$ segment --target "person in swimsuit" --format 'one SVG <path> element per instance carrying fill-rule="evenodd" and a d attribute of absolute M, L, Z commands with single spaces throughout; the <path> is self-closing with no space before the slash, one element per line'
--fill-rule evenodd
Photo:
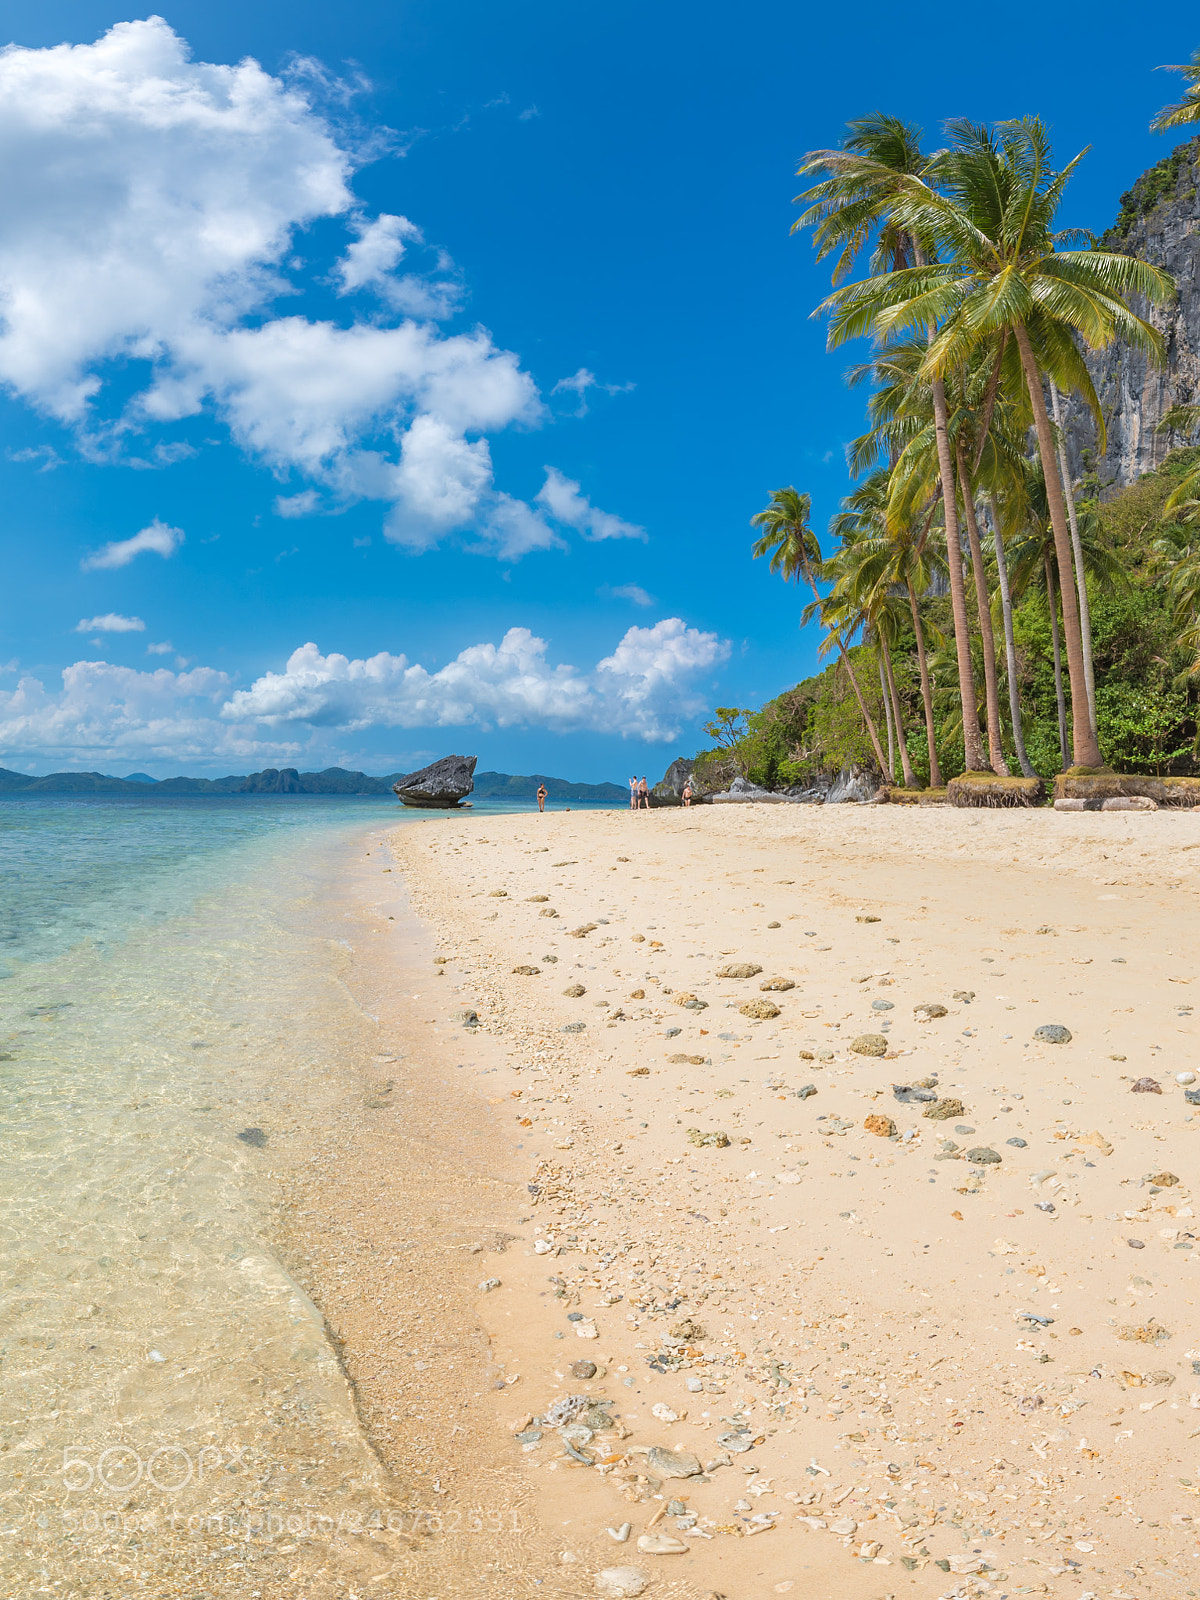
<path fill-rule="evenodd" d="M 539 784 L 536 797 L 538 805 L 539 813 L 543 813 L 548 792 L 543 782 Z"/>
<path fill-rule="evenodd" d="M 640 780 L 637 791 L 639 803 L 642 808 L 649 809 L 648 798 L 649 791 L 648 790 L 647 778 L 644 774 Z"/>
<path fill-rule="evenodd" d="M 682 803 L 685 808 L 690 808 L 693 793 L 689 778 L 685 783 L 682 792 Z"/>
<path fill-rule="evenodd" d="M 632 776 L 629 781 L 630 797 L 630 810 L 636 810 L 638 806 L 638 781 L 636 776 Z"/>

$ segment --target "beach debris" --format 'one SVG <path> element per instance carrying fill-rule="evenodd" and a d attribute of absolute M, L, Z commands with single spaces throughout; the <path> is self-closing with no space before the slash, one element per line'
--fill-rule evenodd
<path fill-rule="evenodd" d="M 580 1359 L 571 1364 L 569 1371 L 571 1376 L 580 1379 L 590 1379 L 595 1377 L 598 1369 L 595 1362 L 585 1359 Z"/>
<path fill-rule="evenodd" d="M 1035 1029 L 1033 1036 L 1036 1041 L 1052 1044 L 1063 1044 L 1071 1042 L 1072 1034 L 1066 1027 L 1058 1024 L 1044 1024 Z"/>
<path fill-rule="evenodd" d="M 489 891 L 489 897 L 496 898 L 508 898 L 508 891 L 501 889 Z"/>
<path fill-rule="evenodd" d="M 627 1069 L 627 1075 L 634 1076 L 650 1076 L 650 1068 L 642 1066 L 632 1069 Z"/>
<path fill-rule="evenodd" d="M 930 1119 L 946 1121 L 963 1115 L 965 1109 L 961 1100 L 952 1097 L 946 1097 L 926 1106 L 923 1116 Z"/>
<path fill-rule="evenodd" d="M 560 1032 L 568 1034 L 578 1033 L 585 1030 L 586 1024 L 582 1021 L 576 1021 L 561 1026 Z"/>
<path fill-rule="evenodd" d="M 615 1528 L 610 1526 L 605 1530 L 615 1542 L 623 1543 L 628 1540 L 631 1529 L 631 1525 L 628 1521 Z"/>
<path fill-rule="evenodd" d="M 548 903 L 549 896 L 542 894 L 536 894 L 526 898 L 528 903 Z"/>
<path fill-rule="evenodd" d="M 461 1022 L 463 1026 L 470 1028 L 478 1026 L 480 1020 L 478 1014 L 473 1008 L 465 1007 L 454 1013 L 454 1020 Z"/>
<path fill-rule="evenodd" d="M 1056 1212 L 1056 1207 L 1054 1203 L 1046 1200 L 1035 1201 L 1035 1208 L 1047 1214 L 1052 1214 Z"/>
<path fill-rule="evenodd" d="M 1145 1248 L 1145 1244 L 1142 1240 L 1134 1238 L 1127 1238 L 1128 1247 L 1140 1250 Z"/>
<path fill-rule="evenodd" d="M 761 992 L 785 992 L 793 989 L 797 986 L 793 980 L 783 977 L 775 977 L 763 981 L 759 986 Z"/>
<path fill-rule="evenodd" d="M 546 907 L 539 912 L 539 917 L 558 918 L 559 914 L 554 908 Z"/>
<path fill-rule="evenodd" d="M 756 1020 L 770 1020 L 780 1015 L 780 1008 L 770 1001 L 763 999 L 752 999 L 739 1006 L 740 1014 Z"/>
<path fill-rule="evenodd" d="M 649 1575 L 639 1568 L 631 1566 L 605 1568 L 596 1575 L 595 1588 L 600 1595 L 616 1600 L 628 1600 L 643 1593 L 651 1581 Z"/>
<path fill-rule="evenodd" d="M 554 1251 L 555 1245 L 551 1241 L 543 1239 L 536 1239 L 534 1246 L 535 1254 L 542 1255 L 548 1254 Z"/>
<path fill-rule="evenodd" d="M 644 934 L 636 934 L 631 936 L 631 942 L 641 943 L 646 941 Z"/>
<path fill-rule="evenodd" d="M 513 975 L 531 976 L 540 975 L 540 967 L 525 964 L 516 966 L 512 969 Z"/>
<path fill-rule="evenodd" d="M 502 1282 L 499 1278 L 491 1277 L 481 1281 L 478 1287 L 480 1293 L 488 1293 L 500 1287 Z"/>
<path fill-rule="evenodd" d="M 702 1464 L 695 1455 L 687 1451 L 676 1451 L 665 1447 L 653 1446 L 647 1456 L 647 1463 L 651 1470 L 667 1478 L 684 1479 L 699 1475 L 702 1471 Z"/>
<path fill-rule="evenodd" d="M 691 1055 L 680 1053 L 675 1053 L 668 1057 L 669 1064 L 675 1064 L 704 1065 L 708 1063 L 708 1058 L 701 1055 Z"/>
<path fill-rule="evenodd" d="M 716 1435 L 716 1443 L 724 1449 L 736 1453 L 746 1453 L 754 1447 L 754 1436 L 743 1427 Z"/>
<path fill-rule="evenodd" d="M 889 1043 L 883 1034 L 863 1034 L 852 1040 L 849 1047 L 852 1052 L 865 1057 L 878 1058 L 886 1055 Z"/>
<path fill-rule="evenodd" d="M 829 1531 L 836 1535 L 844 1537 L 851 1536 L 857 1531 L 858 1525 L 856 1520 L 848 1516 L 843 1516 L 829 1523 Z"/>
<path fill-rule="evenodd" d="M 855 919 L 857 923 L 878 923 L 881 919 L 879 916 L 871 914 L 858 914 Z"/>
<path fill-rule="evenodd" d="M 1027 1141 L 1019 1136 L 1013 1136 L 1006 1141 L 1006 1144 L 1011 1147 L 1024 1149 L 1027 1148 Z"/>
<path fill-rule="evenodd" d="M 727 1133 L 718 1130 L 702 1131 L 698 1128 L 688 1128 L 687 1137 L 689 1143 L 698 1147 L 710 1147 L 724 1148 L 729 1146 L 731 1142 Z"/>
<path fill-rule="evenodd" d="M 938 1099 L 936 1087 L 932 1080 L 923 1080 L 915 1085 L 901 1085 L 893 1084 L 893 1095 L 897 1101 L 904 1104 L 917 1103 L 933 1103 Z"/>
<path fill-rule="evenodd" d="M 887 1000 L 883 1000 L 877 999 L 872 1002 L 872 1010 L 879 1012 L 886 1012 L 894 1009 L 894 1003 Z"/>
<path fill-rule="evenodd" d="M 260 1127 L 248 1127 L 237 1134 L 238 1140 L 254 1148 L 264 1148 L 268 1141 L 268 1136 Z"/>
<path fill-rule="evenodd" d="M 657 1533 L 653 1534 L 644 1534 L 638 1537 L 637 1548 L 642 1553 L 659 1555 L 685 1553 L 689 1547 L 685 1542 L 666 1534 Z"/>
<path fill-rule="evenodd" d="M 1158 1345 L 1169 1341 L 1172 1336 L 1170 1332 L 1152 1317 L 1143 1325 L 1126 1325 L 1119 1327 L 1116 1332 L 1117 1338 L 1122 1341 Z"/>
<path fill-rule="evenodd" d="M 989 1147 L 974 1147 L 966 1152 L 965 1160 L 977 1166 L 1000 1164 L 1002 1159 L 999 1153 Z"/>
<path fill-rule="evenodd" d="M 733 963 L 719 969 L 715 975 L 719 978 L 731 978 L 742 979 L 756 976 L 762 972 L 762 966 L 752 963 Z"/>
<path fill-rule="evenodd" d="M 796 1097 L 804 1100 L 814 1095 L 818 1092 L 816 1086 L 810 1083 L 801 1087 L 795 1091 Z"/>
<path fill-rule="evenodd" d="M 866 1130 L 878 1136 L 885 1137 L 892 1137 L 897 1133 L 896 1125 L 890 1117 L 879 1114 L 870 1114 L 865 1120 L 863 1125 Z"/>
<path fill-rule="evenodd" d="M 1144 1181 L 1154 1186 L 1161 1187 L 1173 1187 L 1180 1182 L 1178 1176 L 1169 1171 L 1162 1171 L 1158 1173 L 1146 1175 Z"/>
<path fill-rule="evenodd" d="M 778 921 L 771 921 L 766 925 L 769 930 L 779 929 L 782 924 Z"/>
<path fill-rule="evenodd" d="M 595 1322 L 587 1318 L 583 1318 L 573 1323 L 574 1331 L 577 1337 L 588 1339 L 598 1339 L 598 1332 Z"/>
<path fill-rule="evenodd" d="M 569 936 L 580 938 L 584 937 L 598 927 L 597 923 L 591 922 L 569 931 Z"/>
<path fill-rule="evenodd" d="M 1099 1130 L 1093 1130 L 1092 1132 L 1079 1136 L 1076 1142 L 1081 1145 L 1085 1145 L 1097 1149 L 1103 1156 L 1110 1156 L 1113 1152 L 1113 1146 Z"/>
<path fill-rule="evenodd" d="M 948 1010 L 944 1005 L 934 1002 L 929 1002 L 914 1007 L 914 1017 L 919 1021 L 930 1021 L 948 1015 Z"/>
<path fill-rule="evenodd" d="M 574 983 L 565 988 L 563 992 L 564 996 L 571 998 L 577 998 L 581 997 L 587 993 L 586 987 L 579 983 Z"/>
<path fill-rule="evenodd" d="M 1154 1079 L 1147 1076 L 1136 1080 L 1131 1087 L 1131 1093 L 1147 1093 L 1162 1094 L 1161 1085 Z"/>
<path fill-rule="evenodd" d="M 952 998 L 957 1001 L 968 1004 L 974 1000 L 975 996 L 975 991 L 965 990 L 962 989 L 953 991 Z"/>
<path fill-rule="evenodd" d="M 555 1428 L 565 1427 L 574 1422 L 591 1407 L 591 1401 L 587 1395 L 569 1394 L 555 1401 L 547 1410 L 541 1420 L 545 1425 Z"/>

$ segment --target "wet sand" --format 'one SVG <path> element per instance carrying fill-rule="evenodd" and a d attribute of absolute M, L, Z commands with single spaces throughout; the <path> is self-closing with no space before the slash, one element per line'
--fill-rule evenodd
<path fill-rule="evenodd" d="M 1194 1024 L 1200 817 L 727 808 L 683 812 L 436 816 L 390 836 L 392 858 L 362 862 L 363 942 L 378 941 L 379 1061 L 312 1176 L 312 1213 L 341 1240 L 341 1291 L 328 1252 L 311 1285 L 343 1345 L 370 1433 L 410 1499 L 478 1509 L 488 1487 L 504 1531 L 417 1535 L 421 1561 L 438 1563 L 440 1594 L 592 1594 L 601 1568 L 639 1565 L 654 1595 L 708 1595 L 1185 1594 L 1196 1585 L 1195 1491 L 1200 1487 L 1200 1332 L 1195 1325 L 1194 1111 L 1174 1075 L 1198 1069 Z M 401 878 L 427 934 L 393 953 Z M 571 1395 L 593 1402 L 565 1433 L 542 1419 Z M 893 1089 L 931 1080 L 948 1120 Z M 415 1566 L 378 1580 L 374 1592 L 406 1593 Z M 887 1055 L 863 1056 L 849 1046 L 867 1033 Z M 1069 1043 L 1041 1042 L 1042 1024 L 1069 1029 Z M 747 978 L 717 976 L 738 962 L 763 969 Z M 779 1007 L 775 1018 L 744 1014 L 754 1000 Z M 663 1536 L 679 1553 L 637 1548 Z"/>

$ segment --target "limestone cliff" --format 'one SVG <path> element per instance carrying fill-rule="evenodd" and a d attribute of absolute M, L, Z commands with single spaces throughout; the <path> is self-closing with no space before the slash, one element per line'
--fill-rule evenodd
<path fill-rule="evenodd" d="M 1090 356 L 1088 363 L 1107 422 L 1107 448 L 1103 456 L 1097 454 L 1095 430 L 1089 413 L 1074 399 L 1064 417 L 1072 475 L 1097 469 L 1102 481 L 1125 485 L 1160 465 L 1170 449 L 1186 441 L 1155 431 L 1163 415 L 1173 404 L 1200 400 L 1200 140 L 1199 136 L 1181 144 L 1161 162 L 1146 171 L 1122 198 L 1119 218 L 1102 240 L 1104 248 L 1136 255 L 1168 271 L 1179 286 L 1174 302 L 1148 311 L 1143 302 L 1134 307 L 1163 333 L 1167 347 L 1167 365 L 1158 368 L 1144 355 L 1119 344 Z"/>

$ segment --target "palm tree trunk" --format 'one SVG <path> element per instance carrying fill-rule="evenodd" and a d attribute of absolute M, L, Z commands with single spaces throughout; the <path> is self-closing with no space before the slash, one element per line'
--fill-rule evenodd
<path fill-rule="evenodd" d="M 1051 382 L 1050 389 L 1055 423 L 1058 435 L 1058 457 L 1070 526 L 1080 613 L 1080 620 L 1090 723 L 1093 737 L 1097 736 L 1096 701 L 1090 608 L 1078 520 L 1062 429 L 1060 396 L 1056 386 Z"/>
<path fill-rule="evenodd" d="M 1023 776 L 1029 778 L 1037 777 L 1028 757 L 1023 736 L 1023 723 L 1018 684 L 1012 602 L 1004 544 L 997 515 L 993 503 L 992 514 L 993 535 L 1002 611 L 1006 651 L 1006 670 L 1014 744 Z"/>
<path fill-rule="evenodd" d="M 883 664 L 893 717 L 896 728 L 901 761 L 904 786 L 910 789 L 920 788 L 913 770 L 905 736 L 901 707 L 897 689 L 890 651 L 884 638 L 881 633 L 880 640 Z"/>
<path fill-rule="evenodd" d="M 944 383 L 939 376 L 932 381 L 936 439 L 942 490 L 942 497 L 961 701 L 962 705 L 965 765 L 968 771 L 988 771 L 984 758 L 979 729 L 961 550 L 957 514 L 957 500 L 952 449 L 948 433 L 948 414 Z"/>
<path fill-rule="evenodd" d="M 850 681 L 870 738 L 880 773 L 887 771 L 876 726 L 869 712 L 856 675 L 840 635 L 835 629 L 830 629 L 831 635 L 838 649 L 842 662 Z M 819 616 L 822 602 L 811 569 L 805 564 L 805 575 L 817 605 Z"/>
<path fill-rule="evenodd" d="M 1050 422 L 1046 409 L 1041 377 L 1024 322 L 1017 321 L 1013 326 L 1034 416 L 1053 530 L 1059 574 L 1070 574 L 1073 569 L 1070 533 Z M 1073 762 L 1077 767 L 1102 768 L 1103 758 L 1091 724 L 1077 598 L 1074 585 L 1066 581 L 1061 587 L 1062 618 L 1072 702 Z"/>
<path fill-rule="evenodd" d="M 1047 596 L 1052 637 L 1059 738 L 1061 758 L 1065 768 L 1068 761 L 1066 718 L 1062 678 L 1060 641 L 1057 604 L 1052 559 L 1048 551 L 1044 555 Z"/>
<path fill-rule="evenodd" d="M 893 709 L 890 699 L 885 675 L 881 641 L 881 646 L 877 651 L 877 664 L 882 698 L 885 714 L 888 748 L 888 783 L 893 783 L 895 778 L 895 741 L 893 717 Z"/>
<path fill-rule="evenodd" d="M 1003 753 L 995 647 L 990 611 L 990 603 L 974 501 L 973 486 L 960 442 L 957 446 L 957 464 L 973 571 L 977 607 L 983 652 L 987 727 L 990 762 L 996 774 L 1010 776 Z"/>
<path fill-rule="evenodd" d="M 913 622 L 926 727 L 930 771 L 929 778 L 930 787 L 939 788 L 943 786 L 936 750 L 935 729 L 925 643 L 917 597 L 910 577 L 906 575 L 906 583 Z"/>

